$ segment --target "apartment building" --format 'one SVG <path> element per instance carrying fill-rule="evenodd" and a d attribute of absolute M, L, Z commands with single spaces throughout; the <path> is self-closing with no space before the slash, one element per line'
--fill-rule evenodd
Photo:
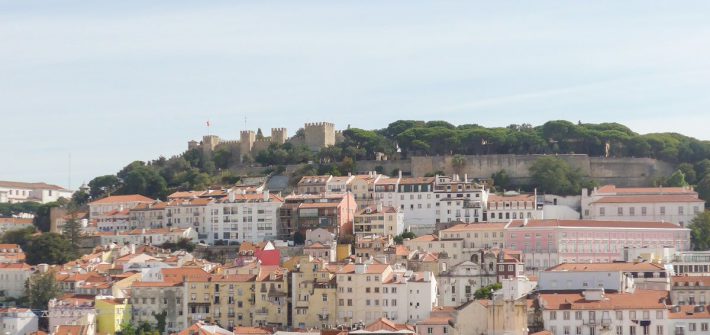
<path fill-rule="evenodd" d="M 25 294 L 25 283 L 31 276 L 34 271 L 34 268 L 24 263 L 2 263 L 0 266 L 0 296 L 5 297 L 19 298 Z"/>
<path fill-rule="evenodd" d="M 100 245 L 107 245 L 113 243 L 120 245 L 126 244 L 147 245 L 161 245 L 167 242 L 175 243 L 182 239 L 188 239 L 194 242 L 198 241 L 198 236 L 196 231 L 191 228 L 180 229 L 176 228 L 158 228 L 154 229 L 137 229 L 121 232 L 98 232 L 93 235 L 98 237 Z"/>
<path fill-rule="evenodd" d="M 349 193 L 343 193 L 341 194 L 299 195 L 289 195 L 284 198 L 284 202 L 279 212 L 280 233 L 280 237 L 287 238 L 291 237 L 297 231 L 303 234 L 309 229 L 324 228 L 341 236 L 352 234 L 353 230 L 352 224 L 357 208 L 353 195 Z"/>
<path fill-rule="evenodd" d="M 583 219 L 618 221 L 657 221 L 670 222 L 682 226 L 688 225 L 697 214 L 703 211 L 706 202 L 698 198 L 698 194 L 689 187 L 628 188 L 620 188 L 613 185 L 606 185 L 592 190 L 583 189 L 581 202 L 582 208 L 582 215 Z"/>
<path fill-rule="evenodd" d="M 338 306 L 337 288 L 335 274 L 329 267 L 329 263 L 321 258 L 305 257 L 300 259 L 296 269 L 291 274 L 291 304 L 292 326 L 307 329 L 314 328 L 326 329 L 337 325 L 336 315 Z M 346 301 L 343 299 L 340 303 L 345 305 Z"/>
<path fill-rule="evenodd" d="M 436 222 L 450 222 L 454 221 L 473 222 L 480 222 L 485 221 L 484 216 L 486 204 L 488 200 L 488 192 L 483 185 L 476 183 L 465 175 L 463 180 L 459 178 L 459 175 L 447 176 L 441 176 L 437 175 L 435 178 L 434 190 L 438 216 Z"/>
<path fill-rule="evenodd" d="M 360 321 L 367 323 L 371 322 L 382 316 L 398 323 L 414 322 L 428 318 L 432 308 L 437 305 L 436 292 L 436 280 L 431 272 L 417 273 L 385 264 L 374 264 L 359 263 L 344 265 L 335 270 L 338 295 L 337 322 L 347 324 Z"/>
<path fill-rule="evenodd" d="M 129 210 L 130 214 L 131 227 L 142 229 L 143 228 L 147 229 L 164 228 L 166 227 L 166 209 L 168 205 L 168 202 L 157 201 L 153 203 L 141 203 Z"/>
<path fill-rule="evenodd" d="M 110 196 L 88 203 L 90 216 L 91 220 L 100 218 L 103 215 L 110 212 L 128 210 L 134 208 L 140 204 L 151 204 L 155 202 L 155 200 L 138 194 L 126 195 Z"/>
<path fill-rule="evenodd" d="M 707 306 L 710 301 L 710 277 L 702 276 L 674 276 L 669 279 L 671 279 L 670 296 L 671 300 L 674 305 L 690 305 L 694 306 L 698 305 Z"/>
<path fill-rule="evenodd" d="M 95 302 L 93 297 L 89 296 L 74 295 L 70 295 L 59 299 L 51 299 L 48 303 L 48 323 L 49 329 L 56 329 L 56 327 L 63 325 L 80 325 L 86 326 L 88 333 L 95 333 L 96 329 L 96 324 L 97 312 L 95 308 Z"/>
<path fill-rule="evenodd" d="M 207 244 L 213 244 L 217 241 L 232 242 L 259 242 L 276 238 L 278 234 L 280 209 L 285 201 L 279 196 L 265 191 L 258 193 L 243 193 L 234 191 L 229 192 L 228 196 L 210 202 L 206 208 L 207 214 L 207 221 L 199 233 L 200 240 L 204 240 Z"/>
<path fill-rule="evenodd" d="M 567 262 L 593 263 L 604 262 L 611 262 L 624 259 L 624 248 L 648 246 L 653 247 L 672 246 L 679 250 L 688 250 L 690 246 L 689 230 L 678 226 L 672 223 L 652 222 L 596 221 L 586 220 L 513 220 L 505 226 L 505 246 L 510 249 L 525 252 L 526 269 L 536 271 Z"/>
<path fill-rule="evenodd" d="M 496 195 L 490 194 L 488 198 L 484 220 L 491 222 L 507 222 L 518 219 L 538 220 L 543 219 L 543 204 L 538 202 L 537 195 L 533 194 Z"/>
<path fill-rule="evenodd" d="M 24 263 L 26 259 L 26 255 L 18 244 L 0 244 L 0 263 Z"/>
<path fill-rule="evenodd" d="M 667 324 L 669 313 L 667 302 L 668 296 L 668 291 L 642 290 L 636 290 L 632 293 L 628 292 L 622 292 L 610 293 L 600 288 L 592 288 L 582 291 L 570 291 L 546 292 L 538 294 L 538 303 L 541 308 L 542 317 L 545 329 L 555 335 L 578 334 L 593 334 L 652 335 L 666 335 L 671 333 Z"/>
<path fill-rule="evenodd" d="M 255 303 L 255 297 L 254 286 L 256 275 L 248 274 L 232 274 L 230 275 L 214 275 L 191 278 L 187 282 L 187 322 L 191 324 L 200 321 L 213 320 L 220 325 L 231 328 L 237 326 L 252 326 L 252 310 Z"/>
<path fill-rule="evenodd" d="M 171 333 L 180 331 L 188 326 L 187 319 L 187 303 L 185 299 L 185 287 L 184 282 L 179 281 L 146 282 L 140 281 L 136 281 L 131 286 L 131 297 L 130 302 L 133 307 L 132 315 L 132 319 L 134 323 L 146 322 L 155 326 L 157 322 L 155 316 L 165 312 L 166 330 Z"/>
<path fill-rule="evenodd" d="M 0 217 L 0 234 L 4 234 L 5 232 L 33 227 L 33 219 L 29 218 L 2 217 Z"/>
<path fill-rule="evenodd" d="M 389 236 L 396 236 L 404 232 L 404 215 L 398 207 L 384 206 L 381 203 L 376 206 L 369 206 L 362 209 L 355 214 L 353 227 L 355 237 L 368 235 Z"/>

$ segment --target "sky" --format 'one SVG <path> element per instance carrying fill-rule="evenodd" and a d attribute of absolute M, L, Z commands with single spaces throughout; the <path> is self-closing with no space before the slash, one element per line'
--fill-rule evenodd
<path fill-rule="evenodd" d="M 207 131 L 228 139 L 236 139 L 242 129 L 286 127 L 291 135 L 306 122 L 330 121 L 340 130 L 351 126 L 377 130 L 398 119 L 445 120 L 455 124 L 475 123 L 488 126 L 528 123 L 538 125 L 553 119 L 588 122 L 620 122 L 640 133 L 673 131 L 710 141 L 710 1 L 665 2 L 631 1 L 310 1 L 74 1 L 0 0 L 0 160 L 0 180 L 49 182 L 73 189 L 97 176 L 114 173 L 133 160 L 146 160 L 183 153 L 189 140 L 199 140 Z"/>

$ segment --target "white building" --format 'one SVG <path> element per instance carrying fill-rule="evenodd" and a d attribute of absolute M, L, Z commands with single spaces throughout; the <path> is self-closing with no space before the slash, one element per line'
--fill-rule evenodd
<path fill-rule="evenodd" d="M 434 190 L 436 202 L 437 222 L 450 222 L 454 221 L 473 222 L 479 222 L 484 221 L 484 212 L 488 199 L 489 193 L 483 185 L 476 183 L 465 175 L 462 181 L 458 174 L 451 177 L 437 175 L 435 178 Z"/>
<path fill-rule="evenodd" d="M 618 188 L 613 185 L 605 185 L 590 192 L 586 189 L 582 189 L 582 198 L 581 202 L 583 219 L 625 221 L 658 221 L 671 222 L 681 226 L 689 224 L 696 215 L 704 210 L 705 201 L 698 198 L 698 194 L 690 188 L 683 187 L 633 188 Z"/>
<path fill-rule="evenodd" d="M 56 327 L 64 325 L 82 325 L 87 327 L 87 333 L 91 334 L 95 334 L 97 312 L 94 306 L 94 299 L 82 297 L 68 297 L 61 299 L 53 299 L 49 301 L 48 306 L 49 329 L 56 329 Z"/>
<path fill-rule="evenodd" d="M 428 318 L 433 307 L 437 305 L 436 290 L 436 280 L 431 272 L 423 272 L 417 273 L 385 264 L 369 264 L 360 263 L 344 265 L 336 271 L 338 308 L 337 322 L 348 324 L 359 322 L 369 323 L 378 319 L 383 316 L 397 323 L 414 322 Z"/>
<path fill-rule="evenodd" d="M 30 335 L 38 330 L 38 318 L 36 314 L 29 309 L 23 308 L 0 308 L 0 323 L 3 326 L 0 329 L 4 334 L 23 335 Z"/>
<path fill-rule="evenodd" d="M 133 194 L 135 195 L 125 195 L 111 196 L 94 201 L 89 203 L 90 217 L 93 220 L 107 213 L 115 211 L 119 211 L 132 209 L 141 204 L 151 204 L 155 202 L 155 200 L 141 195 Z"/>
<path fill-rule="evenodd" d="M 8 218 L 0 218 L 0 235 L 8 231 L 24 229 L 25 228 L 33 227 L 33 219 L 29 218 L 17 218 L 12 217 Z"/>
<path fill-rule="evenodd" d="M 44 203 L 52 202 L 56 201 L 60 198 L 70 199 L 73 193 L 73 192 L 57 185 L 48 184 L 40 182 L 36 183 L 32 183 L 5 181 L 0 181 L 0 203 L 15 203 L 28 201 Z"/>
<path fill-rule="evenodd" d="M 200 227 L 200 240 L 212 245 L 215 241 L 221 240 L 227 242 L 258 242 L 276 239 L 278 232 L 279 209 L 284 203 L 283 199 L 279 196 L 271 194 L 267 191 L 246 194 L 233 191 L 224 198 L 217 199 L 209 203 L 207 207 L 207 221 L 204 227 Z"/>
<path fill-rule="evenodd" d="M 100 238 L 100 245 L 107 245 L 113 243 L 120 245 L 126 244 L 149 245 L 161 245 L 167 242 L 175 243 L 184 238 L 197 243 L 197 234 L 195 230 L 191 228 L 180 229 L 176 228 L 160 228 L 158 229 L 138 229 L 122 232 L 99 232 L 95 234 Z"/>
<path fill-rule="evenodd" d="M 7 263 L 5 264 L 0 264 L 0 296 L 18 298 L 24 295 L 25 291 L 25 284 L 35 270 L 30 266 L 23 263 Z"/>
<path fill-rule="evenodd" d="M 537 195 L 533 194 L 519 194 L 516 193 L 508 195 L 489 195 L 484 220 L 491 222 L 508 222 L 517 219 L 543 219 L 543 205 L 538 202 Z"/>
<path fill-rule="evenodd" d="M 552 292 L 539 293 L 538 302 L 541 310 L 544 328 L 555 335 L 587 334 L 658 335 L 666 335 L 671 334 L 668 324 L 668 307 L 666 303 L 668 295 L 668 291 L 637 290 L 632 293 L 625 292 L 609 293 L 601 288 L 592 288 L 582 291 Z"/>

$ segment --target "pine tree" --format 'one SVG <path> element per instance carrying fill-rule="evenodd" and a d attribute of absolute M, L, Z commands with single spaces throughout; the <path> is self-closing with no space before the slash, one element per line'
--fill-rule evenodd
<path fill-rule="evenodd" d="M 72 218 L 66 222 L 62 230 L 63 236 L 70 242 L 72 250 L 74 254 L 73 256 L 76 257 L 80 254 L 80 245 L 79 243 L 81 238 L 82 230 L 81 224 L 72 214 Z"/>

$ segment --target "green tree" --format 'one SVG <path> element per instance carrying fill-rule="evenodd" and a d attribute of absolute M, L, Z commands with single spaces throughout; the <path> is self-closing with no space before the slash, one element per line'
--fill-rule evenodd
<path fill-rule="evenodd" d="M 497 190 L 501 191 L 508 188 L 510 185 L 510 178 L 506 170 L 502 169 L 493 174 L 492 174 L 491 178 L 493 181 L 493 185 L 496 189 Z"/>
<path fill-rule="evenodd" d="M 61 235 L 54 233 L 44 233 L 31 239 L 27 246 L 26 253 L 27 263 L 34 265 L 43 263 L 50 264 L 63 264 L 71 260 L 73 255 L 73 249 L 71 243 Z"/>
<path fill-rule="evenodd" d="M 162 248 L 168 249 L 172 251 L 183 250 L 190 252 L 194 251 L 196 244 L 192 242 L 193 241 L 187 238 L 182 238 L 177 242 L 166 242 L 161 245 Z"/>
<path fill-rule="evenodd" d="M 19 245 L 23 250 L 27 250 L 27 244 L 32 240 L 32 235 L 36 233 L 37 229 L 33 226 L 25 228 L 16 230 L 12 230 L 8 231 L 3 234 L 1 239 L 2 243 L 9 244 L 15 244 Z"/>
<path fill-rule="evenodd" d="M 394 237 L 393 239 L 395 243 L 400 245 L 403 244 L 404 240 L 407 239 L 412 239 L 416 238 L 416 235 L 412 232 L 406 231 L 408 232 L 403 232 L 403 233 Z"/>
<path fill-rule="evenodd" d="M 138 333 L 136 327 L 130 322 L 126 322 L 121 325 L 120 332 L 121 335 L 138 335 Z"/>
<path fill-rule="evenodd" d="M 32 214 L 36 214 L 37 210 L 42 204 L 35 202 L 28 201 L 30 202 L 14 203 L 0 203 L 0 217 L 10 217 L 14 215 L 18 215 L 24 213 Z"/>
<path fill-rule="evenodd" d="M 90 188 L 90 193 L 91 199 L 96 200 L 110 195 L 115 192 L 119 189 L 121 185 L 121 181 L 117 176 L 113 175 L 105 175 L 94 178 L 87 184 Z"/>
<path fill-rule="evenodd" d="M 666 179 L 664 183 L 664 186 L 673 187 L 683 187 L 688 186 L 688 183 L 686 182 L 685 175 L 681 170 L 676 170 L 673 174 Z"/>
<path fill-rule="evenodd" d="M 700 213 L 693 219 L 688 227 L 691 233 L 691 241 L 693 249 L 696 250 L 702 251 L 710 249 L 710 211 L 704 211 Z"/>
<path fill-rule="evenodd" d="M 530 167 L 530 172 L 533 185 L 543 191 L 549 193 L 561 195 L 571 195 L 580 194 L 583 181 L 580 173 L 563 160 L 555 157 L 547 156 L 537 159 Z"/>
<path fill-rule="evenodd" d="M 160 313 L 153 313 L 153 315 L 156 320 L 156 325 L 155 329 L 159 334 L 165 331 L 167 311 L 164 311 Z"/>
<path fill-rule="evenodd" d="M 51 226 L 50 213 L 52 208 L 58 207 L 61 205 L 57 202 L 51 202 L 39 206 L 37 210 L 36 214 L 33 220 L 33 224 L 42 232 L 48 232 Z"/>
<path fill-rule="evenodd" d="M 82 190 L 78 190 L 80 191 L 77 191 L 72 195 L 70 203 L 72 207 L 77 208 L 84 206 L 89 202 L 90 198 L 90 194 Z"/>
<path fill-rule="evenodd" d="M 697 191 L 700 198 L 706 201 L 706 207 L 710 206 L 710 174 L 707 174 L 699 181 L 695 189 Z"/>
<path fill-rule="evenodd" d="M 62 293 L 61 287 L 56 281 L 54 272 L 50 271 L 44 273 L 38 272 L 34 273 L 27 281 L 25 293 L 29 306 L 33 309 L 47 310 L 48 303 L 51 299 L 60 297 Z"/>
<path fill-rule="evenodd" d="M 693 165 L 688 163 L 682 163 L 677 166 L 678 171 L 680 171 L 684 174 L 685 180 L 688 184 L 694 184 L 698 181 L 697 179 L 697 175 L 695 169 Z"/>
<path fill-rule="evenodd" d="M 496 283 L 480 288 L 474 292 L 474 295 L 475 299 L 492 299 L 493 293 L 497 290 L 503 289 L 502 288 L 502 284 L 500 283 Z"/>
<path fill-rule="evenodd" d="M 125 174 L 123 181 L 123 186 L 120 192 L 123 194 L 139 194 L 153 198 L 164 198 L 167 194 L 167 184 L 164 178 L 154 169 L 147 166 L 140 165 L 133 168 Z"/>
<path fill-rule="evenodd" d="M 80 252 L 80 241 L 82 233 L 82 229 L 81 224 L 76 218 L 75 213 L 71 213 L 71 218 L 67 221 L 62 229 L 62 234 L 68 241 L 72 249 L 71 258 L 75 258 L 79 256 Z"/>

